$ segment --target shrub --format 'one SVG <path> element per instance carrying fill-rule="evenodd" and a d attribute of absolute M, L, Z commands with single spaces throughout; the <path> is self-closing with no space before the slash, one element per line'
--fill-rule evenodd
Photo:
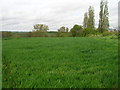
<path fill-rule="evenodd" d="M 12 33 L 10 32 L 2 32 L 2 36 L 3 38 L 7 38 L 12 37 Z"/>
<path fill-rule="evenodd" d="M 83 35 L 84 37 L 87 36 L 92 36 L 90 35 L 94 36 L 92 35 L 98 35 L 99 34 L 97 30 L 94 30 L 90 28 L 85 28 L 82 33 L 82 37 Z"/>
<path fill-rule="evenodd" d="M 118 36 L 114 35 L 110 36 L 110 39 L 118 39 Z"/>
<path fill-rule="evenodd" d="M 45 32 L 37 31 L 33 31 L 31 34 L 32 37 L 47 37 L 47 33 Z"/>
<path fill-rule="evenodd" d="M 18 34 L 13 34 L 12 38 L 21 38 L 22 36 Z"/>
<path fill-rule="evenodd" d="M 69 32 L 68 33 L 64 32 L 65 33 L 58 32 L 57 35 L 57 37 L 70 37 L 71 36 Z"/>
<path fill-rule="evenodd" d="M 105 31 L 105 33 L 104 31 L 102 35 L 105 36 L 109 36 L 113 34 L 112 32 Z"/>

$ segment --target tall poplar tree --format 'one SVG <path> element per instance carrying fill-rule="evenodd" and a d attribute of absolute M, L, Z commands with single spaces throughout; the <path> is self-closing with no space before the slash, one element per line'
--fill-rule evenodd
<path fill-rule="evenodd" d="M 100 11 L 99 15 L 100 19 L 99 20 L 99 24 L 98 29 L 101 34 L 102 32 L 103 34 L 104 30 L 108 30 L 109 28 L 109 15 L 108 8 L 108 4 L 107 0 L 105 1 L 106 0 L 101 0 L 100 7 Z"/>
<path fill-rule="evenodd" d="M 101 34 L 103 31 L 103 16 L 104 14 L 103 13 L 104 9 L 103 11 L 104 7 L 104 3 L 103 0 L 101 0 L 100 5 L 100 10 L 99 17 L 100 17 L 99 21 L 99 25 L 98 29 Z"/>
<path fill-rule="evenodd" d="M 94 12 L 94 8 L 91 6 L 90 5 L 88 12 L 88 18 L 89 16 L 88 21 L 88 28 L 94 29 L 95 27 Z"/>
<path fill-rule="evenodd" d="M 88 27 L 88 15 L 87 11 L 84 15 L 83 27 L 86 28 Z"/>
<path fill-rule="evenodd" d="M 104 12 L 103 22 L 104 20 L 103 24 L 104 22 L 103 26 L 103 29 L 108 30 L 109 28 L 109 15 L 108 8 L 108 4 L 107 0 L 105 1 Z"/>

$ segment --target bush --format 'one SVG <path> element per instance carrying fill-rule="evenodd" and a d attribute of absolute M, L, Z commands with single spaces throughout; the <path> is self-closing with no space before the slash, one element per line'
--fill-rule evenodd
<path fill-rule="evenodd" d="M 22 36 L 18 34 L 13 34 L 12 38 L 21 38 Z"/>
<path fill-rule="evenodd" d="M 105 31 L 105 33 L 104 31 L 102 35 L 105 36 L 110 36 L 114 33 L 112 32 Z"/>
<path fill-rule="evenodd" d="M 48 37 L 47 34 L 47 32 L 35 31 L 34 30 L 31 34 L 32 37 Z"/>
<path fill-rule="evenodd" d="M 109 37 L 111 38 L 109 39 L 118 39 L 118 36 L 114 35 Z"/>
<path fill-rule="evenodd" d="M 82 36 L 86 37 L 87 36 L 92 36 L 90 35 L 94 36 L 92 35 L 98 35 L 99 34 L 97 30 L 94 30 L 90 28 L 85 28 L 82 33 Z"/>
<path fill-rule="evenodd" d="M 12 37 L 12 33 L 10 32 L 2 32 L 2 36 L 3 38 L 7 38 Z"/>
<path fill-rule="evenodd" d="M 57 35 L 57 37 L 70 37 L 71 35 L 71 33 L 67 32 L 69 33 L 65 32 L 64 33 L 58 32 Z"/>

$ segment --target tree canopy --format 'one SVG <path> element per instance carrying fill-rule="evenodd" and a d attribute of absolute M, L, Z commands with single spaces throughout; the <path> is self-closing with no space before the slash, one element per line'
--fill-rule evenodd
<path fill-rule="evenodd" d="M 38 24 L 34 25 L 34 30 L 36 31 L 47 32 L 48 29 L 49 31 L 49 27 L 47 25 L 43 24 Z"/>
<path fill-rule="evenodd" d="M 80 34 L 80 33 L 83 29 L 81 25 L 76 25 L 78 24 L 74 25 L 72 29 L 69 31 L 71 32 L 73 37 L 81 35 Z"/>
<path fill-rule="evenodd" d="M 63 26 L 59 28 L 58 31 L 59 32 L 68 32 L 69 30 L 69 28 Z"/>

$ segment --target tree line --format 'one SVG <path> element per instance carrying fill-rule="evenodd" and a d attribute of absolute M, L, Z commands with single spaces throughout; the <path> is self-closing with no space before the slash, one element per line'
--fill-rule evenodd
<path fill-rule="evenodd" d="M 95 18 L 94 11 L 94 7 L 90 6 L 87 13 L 86 11 L 84 15 L 83 26 L 79 25 L 74 25 L 73 28 L 70 29 L 70 31 L 73 37 L 80 36 L 86 36 L 88 34 L 103 33 L 105 31 L 109 30 L 109 15 L 108 8 L 108 4 L 107 0 L 101 0 L 100 5 L 99 21 L 99 24 L 97 30 L 95 27 Z M 49 30 L 48 26 L 46 25 L 41 24 L 38 24 L 34 25 L 34 31 L 32 32 L 47 32 L 47 30 Z M 63 26 L 59 28 L 58 31 L 58 35 L 62 34 L 60 33 L 66 33 L 64 32 L 68 33 L 69 32 L 69 28 Z"/>

